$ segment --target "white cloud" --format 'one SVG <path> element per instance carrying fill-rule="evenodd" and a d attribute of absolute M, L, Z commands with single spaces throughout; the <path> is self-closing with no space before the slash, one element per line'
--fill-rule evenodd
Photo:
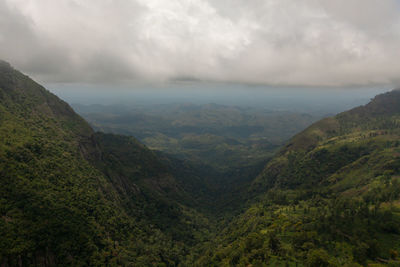
<path fill-rule="evenodd" d="M 168 0 L 132 0 L 128 1 L 106 0 L 6 0 L 0 4 L 0 56 L 24 71 L 44 81 L 59 82 L 89 82 L 158 81 L 190 78 L 204 80 L 287 85 L 315 85 L 394 84 L 400 80 L 400 28 L 399 3 L 395 0 L 302 0 Z"/>

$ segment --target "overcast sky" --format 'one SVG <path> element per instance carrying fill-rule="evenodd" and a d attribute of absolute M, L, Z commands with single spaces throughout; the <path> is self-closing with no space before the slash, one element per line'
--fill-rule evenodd
<path fill-rule="evenodd" d="M 43 82 L 100 83 L 141 82 L 155 82 L 177 80 L 194 80 L 292 86 L 338 86 L 384 84 L 398 85 L 400 80 L 400 4 L 398 0 L 56 0 L 0 0 L 0 57 L 26 73 Z"/>

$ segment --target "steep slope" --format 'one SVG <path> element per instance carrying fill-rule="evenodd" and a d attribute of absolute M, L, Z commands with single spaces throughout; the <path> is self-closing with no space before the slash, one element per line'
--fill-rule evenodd
<path fill-rule="evenodd" d="M 203 256 L 197 261 L 197 265 L 246 265 L 273 266 L 287 264 L 295 266 L 299 265 L 314 266 L 355 266 L 371 264 L 398 266 L 400 262 L 398 255 L 400 246 L 400 90 L 394 91 L 377 96 L 368 104 L 320 121 L 292 138 L 287 144 L 267 165 L 263 171 L 254 181 L 248 194 L 252 204 L 247 211 L 227 225 L 215 241 L 201 252 Z"/>
<path fill-rule="evenodd" d="M 7 62 L 0 62 L 0 237 L 0 264 L 6 266 L 27 265 L 43 266 L 68 265 L 75 266 L 136 265 L 157 264 L 176 265 L 181 260 L 186 244 L 193 242 L 193 235 L 200 231 L 200 224 L 207 222 L 193 210 L 186 207 L 183 203 L 190 203 L 190 199 L 172 175 L 155 154 L 132 138 L 94 133 L 87 123 L 76 114 L 67 104 L 21 73 L 15 70 Z"/>
<path fill-rule="evenodd" d="M 331 118 L 324 119 L 314 124 L 304 131 L 291 139 L 287 144 L 267 166 L 263 172 L 256 180 L 253 189 L 258 190 L 264 190 L 272 186 L 287 187 L 297 187 L 301 186 L 306 188 L 319 183 L 336 183 L 345 177 L 341 174 L 350 168 L 354 171 L 368 164 L 375 172 L 371 169 L 365 170 L 365 175 L 375 177 L 390 169 L 395 172 L 399 171 L 399 160 L 398 153 L 400 126 L 400 90 L 395 90 L 391 92 L 377 96 L 368 104 L 348 111 Z M 292 168 L 293 165 L 297 166 L 303 170 Z M 350 188 L 354 188 L 355 179 L 353 184 L 349 184 Z M 363 182 L 369 182 L 365 178 Z"/>
<path fill-rule="evenodd" d="M 173 167 L 169 165 L 170 160 L 162 157 L 151 151 L 132 137 L 102 133 L 98 132 L 91 136 L 90 143 L 81 144 L 85 158 L 96 168 L 103 173 L 121 198 L 123 205 L 128 214 L 140 218 L 144 218 L 159 229 L 172 236 L 173 240 L 190 244 L 194 242 L 193 236 L 199 233 L 198 227 L 204 223 L 205 218 L 194 209 L 198 207 L 198 202 L 193 195 L 193 191 L 188 188 L 191 184 L 196 184 L 199 191 L 205 186 L 201 181 L 196 183 L 194 175 L 187 175 L 184 181 L 180 175 L 181 172 L 174 172 Z M 177 168 L 182 168 L 180 164 Z"/>

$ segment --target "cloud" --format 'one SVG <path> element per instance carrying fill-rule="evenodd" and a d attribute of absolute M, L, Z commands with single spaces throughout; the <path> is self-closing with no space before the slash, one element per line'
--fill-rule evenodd
<path fill-rule="evenodd" d="M 6 0 L 0 2 L 0 57 L 9 61 L 19 69 L 45 82 L 93 82 L 97 83 L 134 82 L 156 82 L 174 80 L 198 80 L 265 84 L 272 85 L 332 86 L 381 84 L 397 84 L 400 79 L 400 29 L 399 2 L 395 0 L 318 0 L 212 0 L 125 0 Z"/>

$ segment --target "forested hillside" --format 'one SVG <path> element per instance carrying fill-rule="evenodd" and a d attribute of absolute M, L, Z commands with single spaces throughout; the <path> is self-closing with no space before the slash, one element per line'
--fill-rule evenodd
<path fill-rule="evenodd" d="M 400 91 L 396 90 L 377 96 L 368 104 L 317 122 L 288 141 L 265 166 L 261 173 L 246 178 L 249 183 L 236 184 L 239 188 L 229 185 L 229 179 L 238 174 L 221 178 L 206 166 L 172 157 L 165 153 L 150 150 L 133 137 L 96 132 L 64 102 L 5 62 L 0 63 L 0 266 L 383 266 L 400 266 Z M 253 170 L 244 170 L 247 175 Z"/>
<path fill-rule="evenodd" d="M 179 183 L 157 156 L 133 138 L 96 133 L 65 103 L 26 76 L 15 70 L 7 62 L 0 62 L 0 237 L 0 263 L 6 265 L 40 265 L 44 266 L 61 265 L 81 266 L 94 265 L 113 265 L 163 263 L 170 265 L 178 264 L 184 255 L 184 248 L 192 243 L 196 234 L 207 221 L 186 205 L 193 206 L 193 198 L 185 192 L 183 182 Z"/>
<path fill-rule="evenodd" d="M 368 104 L 320 121 L 292 138 L 287 144 L 267 165 L 263 171 L 253 182 L 248 193 L 253 204 L 247 211 L 231 222 L 212 245 L 210 249 L 201 252 L 204 256 L 198 261 L 198 265 L 271 265 L 284 264 L 314 266 L 355 266 L 375 263 L 383 265 L 399 266 L 400 231 L 400 90 L 395 90 L 376 97 Z"/>

